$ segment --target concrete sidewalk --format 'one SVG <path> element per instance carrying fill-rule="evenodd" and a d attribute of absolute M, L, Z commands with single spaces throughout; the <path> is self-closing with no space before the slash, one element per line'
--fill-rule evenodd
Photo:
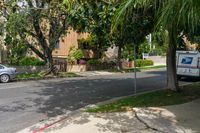
<path fill-rule="evenodd" d="M 127 73 L 125 72 L 121 71 L 123 72 L 115 72 L 101 71 L 86 71 L 84 72 L 74 72 L 75 74 L 85 77 L 97 76 L 112 75 L 122 73 Z M 163 70 L 167 69 L 165 67 L 161 68 L 163 67 L 159 68 L 153 68 L 145 70 L 140 71 L 142 72 L 151 71 Z M 151 67 L 153 66 L 148 66 L 145 68 Z M 160 65 L 156 65 L 154 66 L 158 66 Z M 126 72 L 128 73 L 130 72 Z"/>
<path fill-rule="evenodd" d="M 87 71 L 85 72 L 74 72 L 78 75 L 87 77 L 90 76 L 99 76 L 108 75 L 117 74 L 113 72 L 101 71 Z"/>
<path fill-rule="evenodd" d="M 181 105 L 169 106 L 161 108 L 134 108 L 127 112 L 121 113 L 88 113 L 81 111 L 74 113 L 69 116 L 63 118 L 62 116 L 50 121 L 43 122 L 28 128 L 18 133 L 35 133 L 39 132 L 52 133 L 161 133 L 159 132 L 166 133 L 200 133 L 200 99 L 195 101 Z"/>

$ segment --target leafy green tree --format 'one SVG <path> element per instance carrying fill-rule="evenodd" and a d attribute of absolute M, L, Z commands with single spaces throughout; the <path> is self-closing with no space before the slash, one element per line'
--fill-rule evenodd
<path fill-rule="evenodd" d="M 142 54 L 145 53 L 149 53 L 150 51 L 150 46 L 147 41 L 144 41 L 141 45 L 140 43 L 139 50 L 139 54 L 141 57 L 139 58 L 142 58 Z M 138 53 L 137 52 L 137 54 L 138 54 Z"/>
<path fill-rule="evenodd" d="M 54 68 L 53 61 L 52 52 L 55 48 L 58 43 L 59 43 L 59 39 L 65 34 L 69 27 L 71 21 L 70 20 L 70 9 L 67 7 L 68 3 L 63 4 L 60 0 L 54 0 L 50 1 L 42 0 L 44 1 L 38 0 L 25 0 L 22 2 L 14 0 L 10 0 L 9 3 L 5 4 L 7 6 L 3 9 L 7 11 L 4 14 L 7 19 L 6 26 L 6 31 L 8 35 L 15 39 L 19 40 L 35 53 L 35 54 L 43 60 L 48 63 L 50 72 L 53 72 Z"/>
<path fill-rule="evenodd" d="M 106 51 L 108 47 L 116 46 L 119 48 L 118 51 L 118 65 L 120 70 L 122 68 L 121 64 L 122 50 L 126 45 L 133 44 L 133 43 L 137 45 L 139 44 L 145 40 L 145 35 L 150 32 L 147 30 L 152 30 L 151 24 L 153 20 L 151 15 L 153 15 L 154 14 L 150 13 L 151 9 L 149 8 L 145 13 L 143 12 L 139 13 L 139 12 L 134 14 L 126 13 L 127 19 L 123 20 L 123 24 L 117 27 L 113 33 L 111 34 L 111 28 L 114 15 L 116 11 L 116 9 L 119 5 L 118 1 L 114 0 L 104 1 L 97 0 L 94 2 L 95 1 L 91 1 L 87 0 L 89 1 L 82 1 L 79 3 L 80 5 L 77 11 L 77 13 L 75 13 L 75 18 L 77 19 L 75 23 L 74 28 L 80 31 L 85 31 L 91 34 L 90 41 L 91 43 L 92 41 L 93 49 L 94 53 L 97 53 L 96 58 L 100 58 L 103 51 Z M 134 20 L 130 22 L 129 20 Z M 139 50 L 138 45 L 137 47 Z"/>
<path fill-rule="evenodd" d="M 22 43 L 24 42 L 20 42 L 20 40 L 12 38 L 11 36 L 7 35 L 5 39 L 5 46 L 7 47 L 8 51 L 7 50 L 8 60 L 9 64 L 14 65 L 18 65 L 20 60 L 24 57 L 25 57 L 28 51 L 27 47 L 25 47 L 27 46 Z"/>
<path fill-rule="evenodd" d="M 149 7 L 145 11 L 141 11 L 143 10 L 142 8 L 138 8 L 137 10 L 133 8 L 129 9 L 129 11 L 124 12 L 123 16 L 121 17 L 115 16 L 114 21 L 118 20 L 119 25 L 115 27 L 112 33 L 114 33 L 116 37 L 116 40 L 119 41 L 121 40 L 121 42 L 115 43 L 119 46 L 119 50 L 118 52 L 119 54 L 122 49 L 132 49 L 132 52 L 135 44 L 136 51 L 138 54 L 137 58 L 141 58 L 142 52 L 140 48 L 140 44 L 141 44 L 144 42 L 147 35 L 152 32 L 154 20 L 154 12 L 153 8 Z M 131 50 L 127 50 L 130 51 L 127 53 L 132 54 L 128 56 L 130 57 L 133 56 Z M 120 14 L 119 10 L 121 10 L 119 6 L 119 8 L 117 12 L 116 10 L 117 15 L 118 13 Z M 119 55 L 118 61 L 119 63 L 120 55 L 120 54 Z M 113 22 L 114 24 L 117 22 Z"/>
<path fill-rule="evenodd" d="M 94 58 L 101 58 L 104 51 L 106 51 L 108 47 L 110 47 L 112 44 L 111 38 L 110 38 L 111 22 L 112 17 L 114 14 L 115 8 L 112 3 L 111 0 L 107 2 L 106 2 L 99 0 L 93 1 L 89 1 L 85 0 L 87 1 L 76 1 L 76 4 L 74 4 L 74 8 L 76 8 L 76 12 L 74 14 L 73 21 L 74 23 L 73 28 L 78 31 L 81 32 L 86 32 L 90 34 L 91 36 L 89 37 L 90 41 L 88 42 L 92 42 L 92 45 L 94 46 L 91 47 L 94 53 Z"/>

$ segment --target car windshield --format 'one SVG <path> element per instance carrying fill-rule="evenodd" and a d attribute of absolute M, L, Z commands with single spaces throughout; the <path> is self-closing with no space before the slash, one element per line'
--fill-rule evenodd
<path fill-rule="evenodd" d="M 1 69 L 3 67 L 4 68 L 8 66 L 0 64 Z"/>

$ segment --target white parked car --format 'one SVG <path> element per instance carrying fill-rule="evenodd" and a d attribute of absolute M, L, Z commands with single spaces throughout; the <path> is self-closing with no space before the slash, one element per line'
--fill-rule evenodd
<path fill-rule="evenodd" d="M 16 77 L 16 72 L 17 74 L 16 69 L 16 68 L 7 67 L 1 64 L 0 65 L 0 82 L 5 83 L 6 83 L 12 80 Z"/>

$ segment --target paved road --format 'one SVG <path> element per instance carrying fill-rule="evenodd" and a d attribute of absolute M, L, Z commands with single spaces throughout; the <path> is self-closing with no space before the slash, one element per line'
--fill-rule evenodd
<path fill-rule="evenodd" d="M 134 92 L 133 78 L 133 74 L 113 74 L 115 75 L 100 76 L 86 77 L 67 79 L 39 80 L 41 81 L 14 82 L 7 84 L 0 84 L 0 133 L 11 133 L 15 132 L 32 125 L 40 121 L 49 117 L 53 117 L 62 114 L 78 109 L 85 106 L 89 104 L 93 104 L 99 102 L 117 97 L 133 94 Z M 144 72 L 138 74 L 138 92 L 162 88 L 165 86 L 166 72 L 164 71 L 156 71 L 152 72 Z"/>

